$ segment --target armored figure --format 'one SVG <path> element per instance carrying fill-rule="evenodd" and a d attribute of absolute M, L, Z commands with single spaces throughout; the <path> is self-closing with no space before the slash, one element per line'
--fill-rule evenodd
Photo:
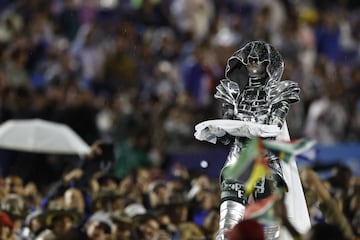
<path fill-rule="evenodd" d="M 289 109 L 289 105 L 299 100 L 299 93 L 300 89 L 296 83 L 291 81 L 280 81 L 281 76 L 284 68 L 284 63 L 282 58 L 278 51 L 269 44 L 259 41 L 254 41 L 247 44 L 242 48 L 236 52 L 229 58 L 225 74 L 225 79 L 221 80 L 214 98 L 220 99 L 222 103 L 223 118 L 265 125 L 275 126 L 280 129 L 283 127 L 287 113 Z M 220 217 L 219 229 L 217 239 L 220 240 L 225 238 L 223 234 L 237 223 L 243 219 L 246 207 L 249 201 L 257 201 L 267 197 L 271 194 L 274 187 L 287 187 L 279 159 L 272 152 L 267 152 L 266 157 L 271 170 L 271 176 L 258 181 L 252 195 L 248 197 L 245 195 L 244 182 L 248 176 L 241 176 L 236 179 L 227 179 L 220 173 L 221 194 Z M 231 144 L 231 148 L 223 169 L 228 166 L 236 162 L 241 151 L 246 147 L 247 137 L 241 136 L 234 136 L 227 134 L 217 139 L 226 144 Z M 277 239 L 279 236 L 279 226 L 264 226 L 266 239 Z M 275 135 L 269 138 L 275 138 Z"/>

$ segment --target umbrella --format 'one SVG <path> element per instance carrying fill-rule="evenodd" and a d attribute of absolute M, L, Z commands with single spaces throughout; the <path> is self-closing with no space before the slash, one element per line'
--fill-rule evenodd
<path fill-rule="evenodd" d="M 88 153 L 90 149 L 89 145 L 68 126 L 64 124 L 57 123 L 40 119 L 28 119 L 26 120 L 9 120 L 0 125 L 0 148 L 21 151 L 25 151 L 37 153 L 60 154 L 77 154 L 82 155 Z"/>

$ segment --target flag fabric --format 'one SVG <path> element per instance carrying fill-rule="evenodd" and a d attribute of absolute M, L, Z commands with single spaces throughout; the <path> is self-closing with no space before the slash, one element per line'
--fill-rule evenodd
<path fill-rule="evenodd" d="M 277 217 L 276 215 L 273 207 L 278 198 L 274 193 L 266 198 L 258 201 L 249 203 L 247 207 L 246 207 L 244 219 L 254 219 L 264 224 L 268 223 L 272 223 L 277 221 Z"/>
<path fill-rule="evenodd" d="M 297 139 L 299 140 L 291 141 L 285 141 L 267 140 L 263 140 L 263 144 L 266 149 L 272 152 L 278 156 L 279 158 L 287 163 L 289 162 L 291 158 L 295 156 L 305 152 L 314 147 L 316 142 L 312 140 L 302 139 Z"/>
<path fill-rule="evenodd" d="M 264 149 L 261 138 L 257 137 L 249 139 L 245 147 L 239 155 L 237 159 L 234 163 L 230 164 L 224 168 L 222 174 L 226 178 L 230 178 L 235 179 L 243 178 L 241 179 L 245 184 L 245 191 L 248 196 L 253 192 L 257 181 L 262 177 L 267 175 L 269 172 L 269 167 L 266 159 L 264 153 Z"/>
<path fill-rule="evenodd" d="M 262 154 L 259 146 L 261 143 L 260 138 L 251 138 L 248 142 L 245 147 L 241 152 L 235 162 L 228 165 L 224 167 L 222 171 L 222 175 L 226 178 L 232 178 L 232 179 L 236 178 L 236 179 L 245 173 L 254 162 L 254 160 L 261 156 Z"/>
<path fill-rule="evenodd" d="M 253 168 L 250 176 L 248 180 L 246 181 L 245 186 L 245 192 L 248 197 L 251 193 L 253 193 L 256 183 L 263 177 L 268 175 L 270 171 L 269 172 L 269 167 L 268 162 L 265 157 L 263 151 L 263 146 L 259 140 L 258 147 L 258 151 L 262 154 L 259 154 L 255 160 Z"/>
<path fill-rule="evenodd" d="M 223 169 L 223 176 L 226 178 L 234 178 L 238 179 L 241 178 L 244 183 L 246 195 L 249 196 L 253 193 L 256 184 L 259 179 L 267 176 L 271 172 L 269 168 L 268 161 L 265 155 L 267 151 L 270 151 L 286 163 L 289 163 L 292 158 L 309 150 L 315 146 L 315 141 L 303 139 L 292 141 L 265 140 L 258 137 L 254 137 L 249 140 L 245 148 L 240 152 L 236 161 Z M 276 189 L 273 189 L 273 193 L 268 197 L 261 200 L 250 202 L 247 206 L 245 212 L 245 219 L 254 219 L 263 224 L 267 224 L 272 225 L 278 221 L 275 211 L 274 206 L 278 200 L 282 198 L 284 194 L 284 189 L 280 188 Z"/>
<path fill-rule="evenodd" d="M 244 182 L 246 195 L 248 196 L 253 193 L 257 181 L 264 177 L 268 176 L 270 173 L 268 162 L 265 156 L 266 150 L 272 152 L 281 160 L 289 164 L 290 159 L 310 149 L 315 145 L 315 141 L 303 139 L 292 141 L 264 140 L 259 137 L 254 137 L 249 139 L 244 149 L 240 153 L 236 160 L 223 168 L 222 172 L 223 178 L 237 179 Z"/>

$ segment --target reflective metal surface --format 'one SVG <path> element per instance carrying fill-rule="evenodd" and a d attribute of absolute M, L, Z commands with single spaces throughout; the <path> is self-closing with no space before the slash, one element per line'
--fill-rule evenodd
<path fill-rule="evenodd" d="M 300 90 L 297 83 L 290 81 L 281 81 L 281 77 L 284 69 L 284 62 L 279 52 L 269 44 L 259 41 L 254 41 L 247 44 L 242 48 L 237 51 L 229 58 L 225 73 L 225 77 L 216 88 L 217 91 L 214 97 L 222 102 L 222 108 L 223 118 L 260 123 L 270 125 L 276 125 L 282 127 L 289 109 L 289 105 L 295 102 L 299 101 L 299 94 Z M 224 234 L 227 230 L 243 219 L 247 201 L 244 197 L 240 198 L 231 198 L 233 193 L 229 193 L 225 186 L 229 183 L 236 183 L 243 187 L 243 184 L 249 175 L 249 171 L 237 179 L 225 179 L 220 175 L 222 191 L 220 211 L 220 222 L 217 240 L 225 239 Z M 264 178 L 257 183 L 255 187 L 255 191 L 252 197 L 256 200 L 262 199 L 269 195 L 273 186 L 286 185 L 283 179 L 281 166 L 277 157 L 271 153 L 267 153 L 266 156 L 273 175 L 269 178 Z M 239 155 L 248 139 L 235 137 L 230 150 L 225 166 L 236 163 Z M 279 225 L 264 225 L 264 232 L 267 240 L 277 239 L 279 236 Z"/>

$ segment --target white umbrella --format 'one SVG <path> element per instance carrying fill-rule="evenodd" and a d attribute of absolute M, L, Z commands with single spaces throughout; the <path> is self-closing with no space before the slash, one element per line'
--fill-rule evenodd
<path fill-rule="evenodd" d="M 82 155 L 88 153 L 90 149 L 89 145 L 68 126 L 67 125 L 38 119 L 29 119 L 25 120 L 9 120 L 0 125 L 0 148 L 22 151 L 27 151 L 37 153 L 60 154 L 77 154 Z"/>

